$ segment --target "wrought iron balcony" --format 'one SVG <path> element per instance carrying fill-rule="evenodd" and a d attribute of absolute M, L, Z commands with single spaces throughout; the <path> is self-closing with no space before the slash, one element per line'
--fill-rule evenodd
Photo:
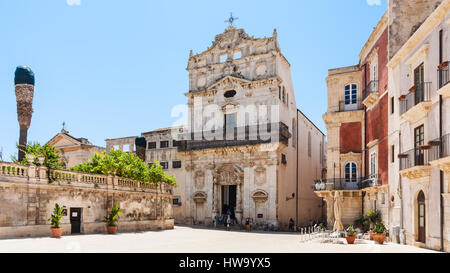
<path fill-rule="evenodd" d="M 374 81 L 369 82 L 365 89 L 364 88 L 362 100 L 364 101 L 367 97 L 374 93 L 378 93 L 378 80 L 374 80 Z"/>
<path fill-rule="evenodd" d="M 282 122 L 262 125 L 255 125 L 232 128 L 231 131 L 224 128 L 220 139 L 205 137 L 208 135 L 214 135 L 214 131 L 208 131 L 192 133 L 183 136 L 183 139 L 187 138 L 191 140 L 183 140 L 178 141 L 178 149 L 181 151 L 187 151 L 231 146 L 252 145 L 267 143 L 270 143 L 274 141 L 283 143 L 288 145 L 288 141 L 291 136 L 289 131 L 289 127 Z"/>
<path fill-rule="evenodd" d="M 360 100 L 358 100 L 354 103 L 349 103 L 352 101 L 348 101 L 342 100 L 343 101 L 339 101 L 339 105 L 335 112 L 342 112 L 353 111 L 362 110 L 363 108 L 362 101 Z"/>
<path fill-rule="evenodd" d="M 406 152 L 404 152 L 398 155 L 398 156 L 400 160 L 400 170 L 403 170 L 411 168 L 417 166 L 425 166 L 429 165 L 429 155 L 428 151 L 431 147 L 428 145 L 424 145 L 420 147 L 412 149 Z"/>
<path fill-rule="evenodd" d="M 372 175 L 368 177 L 361 177 L 345 178 L 323 179 L 319 181 L 312 185 L 313 191 L 322 191 L 343 190 L 361 190 L 367 188 L 381 186 L 381 181 L 378 177 L 378 175 Z"/>
<path fill-rule="evenodd" d="M 437 73 L 438 71 L 438 89 L 442 88 L 443 87 L 449 83 L 449 63 L 448 61 L 443 63 L 438 67 Z"/>
<path fill-rule="evenodd" d="M 430 93 L 431 86 L 431 82 L 424 82 L 414 86 L 410 89 L 408 94 L 400 97 L 400 115 L 404 114 L 405 113 L 413 107 L 422 102 L 431 100 Z"/>
<path fill-rule="evenodd" d="M 439 159 L 450 156 L 450 134 L 448 134 L 429 142 L 430 147 L 429 152 L 429 161 L 433 161 Z"/>

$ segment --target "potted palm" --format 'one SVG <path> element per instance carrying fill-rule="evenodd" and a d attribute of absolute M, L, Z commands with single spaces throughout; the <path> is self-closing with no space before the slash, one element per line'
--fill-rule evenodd
<path fill-rule="evenodd" d="M 60 222 L 63 216 L 63 207 L 60 207 L 58 203 L 56 203 L 52 214 L 50 219 L 48 220 L 51 220 L 51 227 L 52 237 L 56 238 L 60 238 L 62 234 L 62 229 L 60 226 Z"/>
<path fill-rule="evenodd" d="M 377 222 L 379 223 L 376 223 L 375 227 L 372 231 L 373 233 L 373 237 L 374 241 L 380 244 L 383 244 L 385 240 L 386 236 L 386 232 L 388 231 L 384 224 L 381 222 Z"/>
<path fill-rule="evenodd" d="M 348 244 L 354 244 L 355 238 L 356 240 L 357 231 L 354 229 L 352 224 L 350 224 L 347 229 L 346 232 L 346 240 Z"/>
<path fill-rule="evenodd" d="M 110 214 L 104 217 L 107 224 L 107 230 L 108 234 L 115 234 L 116 232 L 117 226 L 116 224 L 118 220 L 117 218 L 120 213 L 122 212 L 118 206 L 118 204 L 115 204 L 112 208 Z"/>

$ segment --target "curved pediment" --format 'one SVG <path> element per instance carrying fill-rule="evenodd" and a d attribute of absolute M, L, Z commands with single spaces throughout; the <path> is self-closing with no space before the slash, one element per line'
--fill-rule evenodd
<path fill-rule="evenodd" d="M 213 175 L 215 182 L 221 185 L 235 185 L 243 183 L 244 176 L 244 172 L 242 168 L 241 168 L 235 164 L 224 164 L 214 170 Z"/>
<path fill-rule="evenodd" d="M 263 190 L 256 190 L 252 195 L 254 202 L 266 202 L 268 199 L 268 193 Z"/>
<path fill-rule="evenodd" d="M 206 89 L 209 90 L 218 89 L 223 87 L 230 88 L 235 88 L 235 89 L 242 86 L 243 85 L 251 83 L 251 81 L 245 79 L 232 76 L 226 76 L 224 77 L 213 84 Z"/>
<path fill-rule="evenodd" d="M 196 203 L 201 203 L 206 202 L 207 198 L 207 194 L 204 192 L 196 192 L 195 194 L 194 192 L 193 198 Z"/>

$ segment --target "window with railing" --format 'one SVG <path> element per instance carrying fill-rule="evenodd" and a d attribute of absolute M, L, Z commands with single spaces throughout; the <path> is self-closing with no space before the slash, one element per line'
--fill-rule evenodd
<path fill-rule="evenodd" d="M 377 93 L 378 91 L 378 80 L 371 80 L 373 81 L 369 82 L 363 92 L 363 98 L 361 99 L 365 100 L 369 95 L 373 93 Z"/>
<path fill-rule="evenodd" d="M 430 148 L 429 151 L 429 161 L 431 161 L 450 156 L 450 133 L 439 138 L 432 140 L 434 141 L 429 141 Z"/>
<path fill-rule="evenodd" d="M 426 101 L 430 101 L 430 96 L 431 82 L 423 82 L 413 86 L 409 91 L 408 94 L 400 96 L 400 115 L 404 114 L 405 113 L 413 107 L 422 102 Z"/>
<path fill-rule="evenodd" d="M 442 88 L 443 87 L 449 83 L 449 62 L 447 61 L 438 66 L 438 71 L 437 69 L 438 77 L 438 89 Z"/>

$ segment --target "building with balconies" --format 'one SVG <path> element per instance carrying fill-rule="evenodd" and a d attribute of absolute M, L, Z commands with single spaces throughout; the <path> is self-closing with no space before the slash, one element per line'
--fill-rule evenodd
<path fill-rule="evenodd" d="M 327 179 L 313 185 L 316 194 L 325 200 L 327 207 L 327 225 L 332 228 L 337 220 L 334 215 L 334 207 L 337 200 L 342 200 L 342 223 L 346 226 L 352 223 L 369 209 L 381 210 L 383 221 L 387 223 L 388 208 L 386 200 L 388 187 L 387 170 L 388 145 L 387 140 L 387 72 L 386 67 L 388 52 L 387 13 L 385 13 L 366 42 L 359 55 L 360 61 L 357 65 L 329 70 L 327 79 L 328 93 L 328 108 L 323 117 L 327 127 L 328 140 L 327 149 Z M 344 198 L 335 198 L 336 192 Z"/>
<path fill-rule="evenodd" d="M 411 3 L 415 5 L 428 5 L 424 11 L 428 17 L 423 23 L 419 21 L 403 45 L 393 54 L 388 64 L 389 82 L 389 96 L 391 103 L 389 118 L 389 141 L 390 153 L 389 170 L 391 213 L 391 228 L 400 227 L 400 236 L 408 244 L 440 250 L 449 251 L 450 221 L 450 190 L 449 186 L 450 166 L 449 140 L 450 126 L 450 99 L 448 79 L 448 64 L 450 53 L 449 39 L 450 31 L 450 0 Z M 401 13 L 409 20 L 417 13 L 417 6 L 412 11 Z"/>

